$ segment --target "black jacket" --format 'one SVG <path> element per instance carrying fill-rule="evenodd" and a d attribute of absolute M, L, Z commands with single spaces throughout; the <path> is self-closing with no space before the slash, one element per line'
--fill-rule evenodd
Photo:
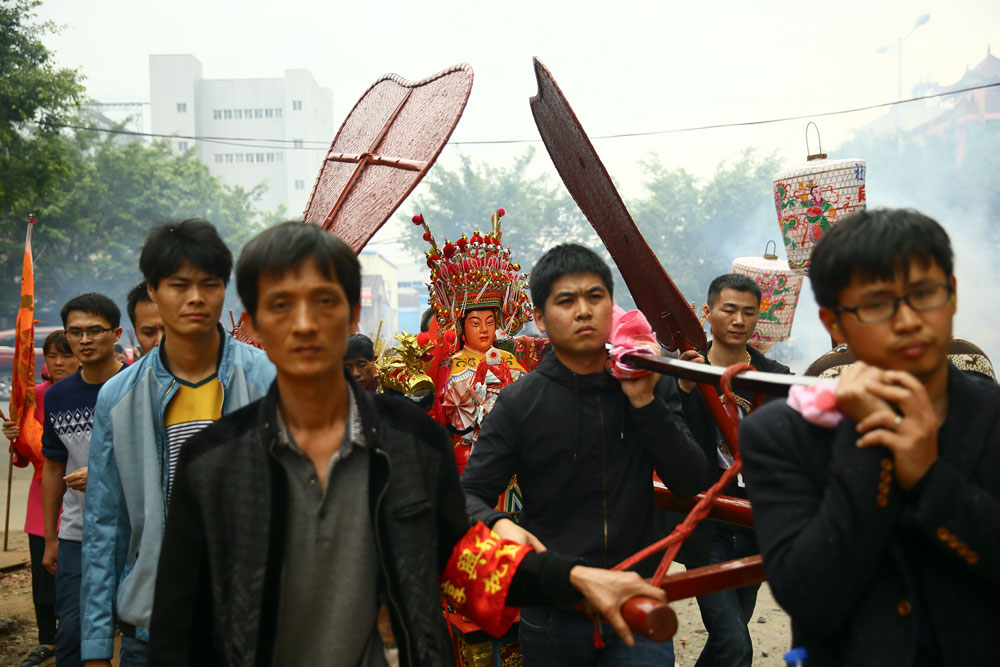
<path fill-rule="evenodd" d="M 287 513 L 287 482 L 283 468 L 271 452 L 277 439 L 276 418 L 277 387 L 275 383 L 266 397 L 224 418 L 189 440 L 182 450 L 171 501 L 159 565 L 150 637 L 151 665 L 269 665 L 272 659 L 284 548 L 284 519 Z M 379 589 L 386 597 L 403 665 L 454 665 L 450 638 L 442 615 L 439 579 L 455 544 L 469 529 L 450 441 L 443 428 L 407 400 L 372 395 L 358 389 L 351 380 L 371 454 L 370 499 L 380 563 Z M 573 560 L 553 554 L 529 554 L 518 569 L 508 597 L 508 604 L 538 604 L 542 601 L 568 601 L 578 597 L 567 581 Z"/>
<path fill-rule="evenodd" d="M 707 483 L 703 491 L 715 484 L 719 479 L 724 471 L 718 464 L 717 445 L 719 437 L 716 423 L 699 390 L 695 388 L 689 394 L 679 390 L 684 416 L 695 439 L 703 449 L 708 467 L 707 476 Z M 685 541 L 678 560 L 692 566 L 704 564 L 707 560 L 716 525 L 713 521 L 703 520 Z M 751 365 L 758 371 L 771 373 L 790 374 L 790 369 L 779 362 L 768 358 L 751 346 L 747 345 Z M 725 491 L 725 495 L 743 498 L 748 496 L 735 480 Z M 735 393 L 748 401 L 752 401 L 753 396 L 745 391 Z M 703 354 L 707 362 L 707 352 Z M 764 397 L 768 400 L 774 397 Z"/>
<path fill-rule="evenodd" d="M 770 403 L 745 419 L 741 429 L 742 454 L 768 583 L 775 598 L 791 615 L 794 646 L 807 646 L 809 666 L 914 666 L 919 644 L 935 638 L 944 665 L 994 665 L 1000 652 L 1000 431 L 1000 386 L 950 366 L 948 380 L 949 414 L 938 435 L 939 457 L 916 487 L 904 493 L 891 474 L 892 454 L 884 447 L 857 449 L 855 423 L 845 419 L 835 430 L 810 425 L 783 401 Z M 889 469 L 888 484 L 880 490 L 884 469 Z"/>
<path fill-rule="evenodd" d="M 503 515 L 491 509 L 515 472 L 524 499 L 519 521 L 551 550 L 582 557 L 588 565 L 611 567 L 653 541 L 654 503 L 652 481 L 654 467 L 664 483 L 680 496 L 690 496 L 705 487 L 706 458 L 685 425 L 673 379 L 664 377 L 656 385 L 654 401 L 640 409 L 632 408 L 619 383 L 607 372 L 583 375 L 574 374 L 562 364 L 555 353 L 545 356 L 536 370 L 504 389 L 486 420 L 461 480 L 470 516 L 490 524 Z"/>

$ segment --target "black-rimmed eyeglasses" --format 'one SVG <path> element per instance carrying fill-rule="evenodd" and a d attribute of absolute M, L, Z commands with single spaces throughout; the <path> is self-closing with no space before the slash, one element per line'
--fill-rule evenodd
<path fill-rule="evenodd" d="M 114 328 L 105 328 L 97 326 L 93 326 L 85 328 L 72 327 L 64 330 L 64 333 L 67 339 L 72 340 L 77 340 L 82 338 L 85 333 L 89 338 L 94 339 L 98 338 L 106 333 L 114 331 Z"/>
<path fill-rule="evenodd" d="M 900 303 L 904 301 L 915 311 L 921 312 L 933 310 L 945 304 L 954 291 L 950 284 L 938 284 L 919 288 L 906 294 L 895 297 L 887 297 L 860 304 L 854 307 L 838 306 L 832 309 L 838 313 L 849 312 L 854 314 L 861 323 L 878 323 L 894 317 L 898 311 Z"/>

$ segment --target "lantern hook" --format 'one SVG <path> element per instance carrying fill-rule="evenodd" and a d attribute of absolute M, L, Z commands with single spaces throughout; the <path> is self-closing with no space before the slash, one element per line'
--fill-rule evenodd
<path fill-rule="evenodd" d="M 770 260 L 774 260 L 778 259 L 776 252 L 776 244 L 774 240 L 769 240 L 765 247 L 764 259 Z"/>
<path fill-rule="evenodd" d="M 815 122 L 811 121 L 807 123 L 806 130 L 807 161 L 827 158 L 827 154 L 823 153 L 820 133 L 818 127 Z M 815 129 L 819 151 L 820 152 L 814 154 L 810 153 L 809 142 L 809 128 L 811 125 Z"/>

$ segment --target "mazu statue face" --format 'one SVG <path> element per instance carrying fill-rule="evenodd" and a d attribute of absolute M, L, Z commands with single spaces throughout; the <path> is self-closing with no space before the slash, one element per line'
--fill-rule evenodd
<path fill-rule="evenodd" d="M 496 317 L 494 309 L 479 309 L 467 311 L 463 323 L 463 332 L 464 344 L 469 348 L 483 355 L 493 344 L 496 338 Z"/>

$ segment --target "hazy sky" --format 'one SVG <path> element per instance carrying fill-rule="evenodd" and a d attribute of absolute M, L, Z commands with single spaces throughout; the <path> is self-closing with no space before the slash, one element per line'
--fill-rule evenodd
<path fill-rule="evenodd" d="M 86 77 L 89 95 L 102 102 L 149 101 L 148 55 L 190 53 L 201 61 L 205 78 L 281 77 L 285 69 L 305 68 L 333 92 L 335 127 L 372 82 L 388 71 L 416 81 L 458 62 L 470 62 L 476 73 L 470 101 L 453 137 L 456 142 L 538 138 L 527 100 L 536 90 L 530 59 L 537 55 L 550 69 L 591 137 L 809 114 L 893 101 L 897 90 L 896 39 L 910 31 L 918 17 L 929 12 L 931 20 L 908 35 L 902 47 L 902 84 L 904 97 L 920 82 L 952 83 L 984 58 L 989 44 L 1000 55 L 1000 3 L 995 0 L 956 0 L 920 2 L 856 0 L 816 3 L 726 1 L 508 2 L 496 3 L 425 1 L 342 2 L 187 0 L 160 2 L 108 0 L 45 0 L 40 17 L 66 25 L 61 34 L 46 38 L 61 65 L 78 68 Z M 785 166 L 805 161 L 804 120 L 769 125 L 624 139 L 595 140 L 596 149 L 628 198 L 642 194 L 642 174 L 636 162 L 654 152 L 670 167 L 684 167 L 702 177 L 710 176 L 719 162 L 736 157 L 745 146 L 777 152 Z M 837 149 L 853 130 L 884 115 L 884 110 L 818 119 L 827 153 L 838 158 Z M 453 165 L 460 151 L 476 160 L 508 164 L 527 144 L 448 146 L 438 162 Z M 402 231 L 391 220 L 375 240 L 380 250 L 390 250 L 389 240 Z M 558 179 L 541 144 L 534 166 Z M 880 201 L 878 188 L 869 186 L 870 205 L 906 203 Z M 324 152 L 317 151 L 317 171 Z"/>
<path fill-rule="evenodd" d="M 189 52 L 201 60 L 206 78 L 279 77 L 288 68 L 305 68 L 333 91 L 337 126 L 361 94 L 381 73 L 394 72 L 415 81 L 460 61 L 472 64 L 476 78 L 468 107 L 453 137 L 455 141 L 538 139 L 527 101 L 535 91 L 530 58 L 538 55 L 557 79 L 589 134 L 602 135 L 815 113 L 888 101 L 896 98 L 897 60 L 895 51 L 875 53 L 909 31 L 917 17 L 928 12 L 931 20 L 911 34 L 903 45 L 902 73 L 904 94 L 917 82 L 953 82 L 984 57 L 991 40 L 1000 51 L 1000 2 L 985 0 L 917 2 L 854 0 L 810 4 L 779 2 L 635 2 L 523 2 L 485 3 L 433 1 L 329 2 L 230 0 L 154 2 L 110 0 L 45 0 L 40 14 L 67 27 L 48 41 L 62 63 L 86 74 L 89 93 L 100 101 L 149 101 L 148 55 Z M 761 127 L 597 141 L 597 150 L 627 192 L 638 193 L 640 174 L 633 163 L 652 151 L 665 161 L 708 176 L 717 164 L 747 145 L 775 151 L 793 162 L 804 157 L 803 120 Z M 878 117 L 880 111 L 820 120 L 826 149 L 834 148 L 849 136 L 850 129 Z M 461 150 L 476 159 L 505 162 L 524 145 L 448 147 L 442 160 Z"/>

